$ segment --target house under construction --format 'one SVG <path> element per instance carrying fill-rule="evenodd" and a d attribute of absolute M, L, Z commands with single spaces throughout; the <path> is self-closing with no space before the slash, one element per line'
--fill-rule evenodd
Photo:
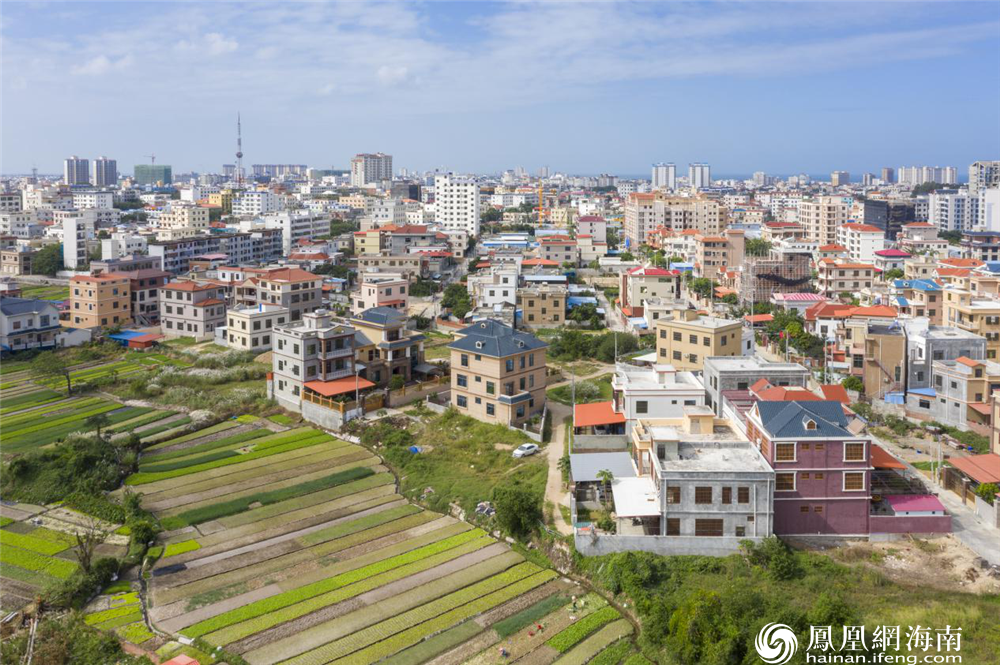
<path fill-rule="evenodd" d="M 742 270 L 739 275 L 739 298 L 741 306 L 768 302 L 774 293 L 796 293 L 810 290 L 811 268 L 812 255 L 808 252 L 800 249 L 791 250 L 779 247 L 772 247 L 767 257 L 746 256 Z"/>

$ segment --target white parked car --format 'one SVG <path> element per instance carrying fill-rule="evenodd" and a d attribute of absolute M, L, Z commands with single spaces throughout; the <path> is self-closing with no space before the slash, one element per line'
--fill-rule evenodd
<path fill-rule="evenodd" d="M 520 458 L 536 454 L 539 450 L 539 446 L 532 443 L 523 444 L 513 451 L 512 456 L 515 458 Z"/>

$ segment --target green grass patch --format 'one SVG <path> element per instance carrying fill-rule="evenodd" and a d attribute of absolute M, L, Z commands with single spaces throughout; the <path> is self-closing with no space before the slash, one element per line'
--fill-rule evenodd
<path fill-rule="evenodd" d="M 400 577 L 386 574 L 399 569 L 404 575 L 413 574 L 412 564 L 428 561 L 451 560 L 440 555 L 468 543 L 480 541 L 480 547 L 492 541 L 480 529 L 473 529 L 405 553 L 270 597 L 260 600 L 192 625 L 182 631 L 186 636 L 199 637 L 231 625 L 274 613 L 302 602 L 368 580 L 383 584 Z M 299 607 L 297 611 L 310 612 L 332 602 L 340 602 L 323 597 L 322 603 Z M 293 611 L 280 614 L 275 614 L 273 618 L 287 621 L 301 615 Z"/>
<path fill-rule="evenodd" d="M 113 594 L 131 592 L 131 583 L 127 580 L 123 579 L 119 579 L 107 586 L 103 591 L 104 594 Z"/>
<path fill-rule="evenodd" d="M 132 644 L 140 645 L 156 636 L 141 622 L 135 622 L 127 625 L 114 631 L 121 637 Z"/>
<path fill-rule="evenodd" d="M 545 643 L 563 654 L 588 636 L 606 624 L 618 618 L 619 614 L 613 607 L 607 606 L 595 612 L 584 617 L 558 633 Z"/>
<path fill-rule="evenodd" d="M 31 535 L 27 535 L 16 533 L 6 530 L 0 530 L 0 546 L 5 547 L 16 547 L 43 555 L 50 556 L 67 549 L 70 545 L 62 541 L 53 541 L 35 537 Z"/>
<path fill-rule="evenodd" d="M 565 605 L 569 600 L 561 594 L 554 594 L 523 610 L 493 625 L 494 630 L 500 638 L 504 639 L 530 625 L 537 623 L 545 616 Z"/>
<path fill-rule="evenodd" d="M 142 620 L 142 615 L 141 610 L 133 606 L 132 608 L 133 611 L 123 615 L 114 617 L 92 625 L 96 628 L 103 630 L 110 630 Z"/>
<path fill-rule="evenodd" d="M 638 653 L 634 653 L 625 660 L 624 665 L 654 665 L 651 661 L 642 654 Z"/>
<path fill-rule="evenodd" d="M 252 423 L 258 421 L 259 417 L 254 415 L 248 414 L 237 416 L 236 421 L 240 423 Z"/>
<path fill-rule="evenodd" d="M 0 528 L 1 528 L 16 521 L 11 518 L 2 516 L 0 516 Z"/>
<path fill-rule="evenodd" d="M 138 417 L 112 427 L 108 428 L 108 432 L 116 433 L 124 431 L 133 431 L 138 428 L 145 426 L 176 415 L 176 412 L 172 411 L 155 410 L 155 411 L 143 417 Z M 145 432 L 136 434 L 144 435 Z"/>
<path fill-rule="evenodd" d="M 205 506 L 165 518 L 160 522 L 164 529 L 171 530 L 236 514 L 249 510 L 251 504 L 258 502 L 265 506 L 333 487 L 374 475 L 374 471 L 369 467 L 357 467 L 285 488 L 259 492 L 235 499 Z"/>
<path fill-rule="evenodd" d="M 85 622 L 90 625 L 94 625 L 136 612 L 136 606 L 134 605 L 123 605 L 85 615 Z"/>
<path fill-rule="evenodd" d="M 37 571 L 29 570 L 0 560 L 0 577 L 11 579 L 25 583 L 38 588 L 44 588 L 58 581 L 56 577 Z"/>
<path fill-rule="evenodd" d="M 268 417 L 267 419 L 277 424 L 284 425 L 290 425 L 294 422 L 292 418 L 286 415 L 282 414 L 276 414 Z"/>
<path fill-rule="evenodd" d="M 608 647 L 602 651 L 595 657 L 589 661 L 590 665 L 616 665 L 624 659 L 632 650 L 632 646 L 630 642 L 626 640 L 620 640 L 620 641 Z"/>
<path fill-rule="evenodd" d="M 484 630 L 475 620 L 468 620 L 452 628 L 420 642 L 382 661 L 379 665 L 420 665 L 476 636 Z"/>
<path fill-rule="evenodd" d="M 139 433 L 142 438 L 142 441 L 145 442 L 156 435 L 171 430 L 190 424 L 193 420 L 188 416 L 145 430 Z"/>
<path fill-rule="evenodd" d="M 241 454 L 233 450 L 219 450 L 202 455 L 153 464 L 141 464 L 138 470 L 142 473 L 157 473 L 176 470 L 207 463 L 240 455 Z"/>
<path fill-rule="evenodd" d="M 126 485 L 139 485 L 182 476 L 218 468 L 236 463 L 240 463 L 320 444 L 333 439 L 325 434 L 305 439 L 261 450 L 256 450 L 248 454 L 231 457 L 180 469 L 155 473 L 144 473 L 140 472 L 129 476 L 126 480 Z"/>
<path fill-rule="evenodd" d="M 194 539 L 192 539 L 174 543 L 170 543 L 165 546 L 162 558 L 166 558 L 197 550 L 201 548 L 200 543 Z"/>
<path fill-rule="evenodd" d="M 611 384 L 612 375 L 608 374 L 592 379 L 576 382 L 575 389 L 576 403 L 580 404 L 607 401 L 613 399 L 613 392 Z M 547 390 L 547 398 L 568 406 L 573 404 L 573 384 Z"/>
<path fill-rule="evenodd" d="M 28 533 L 31 537 L 58 544 L 62 544 L 64 548 L 76 545 L 76 538 L 71 534 L 60 531 L 40 527 L 33 530 Z"/>

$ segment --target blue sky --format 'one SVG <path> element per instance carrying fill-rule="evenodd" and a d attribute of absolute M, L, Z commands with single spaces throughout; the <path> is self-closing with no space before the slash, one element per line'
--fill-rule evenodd
<path fill-rule="evenodd" d="M 955 165 L 963 173 L 972 160 L 1000 158 L 1000 3 L 813 2 L 657 3 L 280 3 L 4 2 L 2 20 L 2 172 L 57 172 L 68 154 L 114 156 L 125 173 L 151 153 L 178 170 L 217 170 L 233 160 L 236 110 L 243 116 L 245 163 L 299 163 L 344 169 L 355 152 L 391 152 L 397 167 L 492 172 L 519 166 L 587 173 L 647 174 L 652 161 L 708 161 L 716 173 L 822 173 L 841 168 L 857 173 L 906 164 Z"/>

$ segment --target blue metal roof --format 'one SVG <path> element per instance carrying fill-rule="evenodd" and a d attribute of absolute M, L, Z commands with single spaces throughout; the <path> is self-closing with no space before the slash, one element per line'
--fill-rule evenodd
<path fill-rule="evenodd" d="M 126 341 L 132 339 L 136 337 L 140 337 L 146 334 L 138 331 L 125 330 L 120 332 L 109 335 L 109 338 L 116 340 L 122 341 Z"/>
<path fill-rule="evenodd" d="M 929 387 L 927 388 L 917 388 L 911 389 L 907 392 L 914 394 L 922 396 L 932 397 L 936 397 L 936 389 Z"/>
<path fill-rule="evenodd" d="M 908 301 L 905 297 L 899 296 L 897 296 L 897 304 L 900 306 L 905 307 L 909 305 Z"/>

